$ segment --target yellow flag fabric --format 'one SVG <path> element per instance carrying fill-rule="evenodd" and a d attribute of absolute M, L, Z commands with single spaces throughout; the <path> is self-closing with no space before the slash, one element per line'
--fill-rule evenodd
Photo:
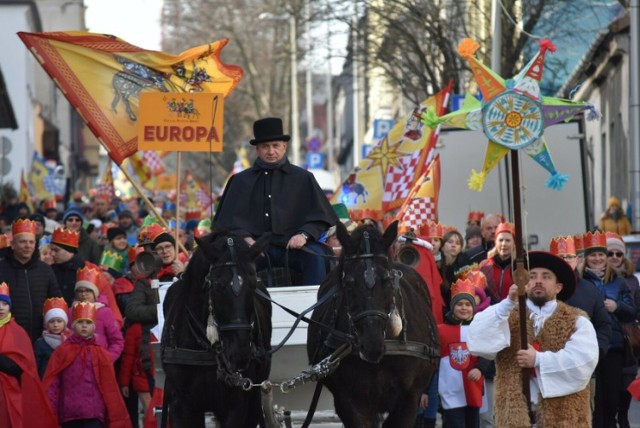
<path fill-rule="evenodd" d="M 51 169 L 45 163 L 43 158 L 38 153 L 34 151 L 31 169 L 28 175 L 28 181 L 31 186 L 31 192 L 37 199 L 42 200 L 53 198 L 53 194 L 47 186 L 47 181 L 52 173 Z"/>
<path fill-rule="evenodd" d="M 224 39 L 187 50 L 175 56 L 161 52 L 144 50 L 114 36 L 73 31 L 64 32 L 34 33 L 18 32 L 20 37 L 108 151 L 111 158 L 119 165 L 137 150 L 137 119 L 139 95 L 143 91 L 166 92 L 213 92 L 228 95 L 242 78 L 243 72 L 240 67 L 221 63 L 220 54 L 229 39 Z"/>
<path fill-rule="evenodd" d="M 385 215 L 398 209 L 404 202 L 417 179 L 423 174 L 430 161 L 430 155 L 436 140 L 434 133 L 429 127 L 423 126 L 421 119 L 423 113 L 430 109 L 435 110 L 439 115 L 443 113 L 448 102 L 451 84 L 446 88 L 423 102 L 408 115 L 399 120 L 387 135 L 374 147 L 366 158 L 362 160 L 335 192 L 332 203 L 344 203 L 350 211 L 352 219 L 372 218 L 381 221 Z"/>
<path fill-rule="evenodd" d="M 180 187 L 180 205 L 188 211 L 197 210 L 201 211 L 208 209 L 211 203 L 211 196 L 206 185 L 193 176 L 191 172 L 187 171 Z"/>
<path fill-rule="evenodd" d="M 24 170 L 22 170 L 21 173 L 20 187 L 18 201 L 21 203 L 25 203 L 28 207 L 30 212 L 33 213 L 34 211 L 33 203 L 32 203 L 28 185 L 25 175 Z"/>

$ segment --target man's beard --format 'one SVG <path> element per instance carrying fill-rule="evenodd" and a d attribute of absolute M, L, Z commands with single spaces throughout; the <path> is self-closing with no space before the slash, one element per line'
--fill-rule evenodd
<path fill-rule="evenodd" d="M 529 300 L 537 306 L 540 307 L 544 306 L 548 299 L 546 295 L 537 296 L 533 295 L 529 296 Z"/>

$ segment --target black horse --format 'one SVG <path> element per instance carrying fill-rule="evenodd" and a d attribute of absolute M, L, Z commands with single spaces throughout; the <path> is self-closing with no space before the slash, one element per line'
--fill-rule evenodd
<path fill-rule="evenodd" d="M 222 427 L 249 427 L 264 426 L 260 389 L 250 387 L 267 379 L 270 371 L 271 303 L 255 295 L 257 286 L 267 293 L 266 288 L 258 282 L 253 261 L 267 247 L 269 236 L 265 235 L 249 248 L 242 237 L 217 232 L 197 240 L 198 247 L 181 279 L 172 285 L 166 296 L 163 308 L 166 320 L 164 325 L 161 344 L 163 368 L 166 374 L 165 392 L 171 428 L 192 427 L 204 427 L 204 412 L 209 411 L 214 413 Z"/>
<path fill-rule="evenodd" d="M 314 311 L 312 318 L 345 334 L 328 333 L 314 323 L 309 325 L 307 347 L 309 359 L 313 365 L 331 354 L 346 341 L 352 341 L 353 351 L 342 359 L 337 369 L 323 381 L 333 394 L 335 409 L 345 427 L 376 427 L 383 419 L 383 414 L 388 412 L 383 427 L 413 427 L 416 417 L 420 394 L 425 390 L 438 366 L 439 358 L 439 341 L 436 324 L 431 311 L 431 300 L 425 283 L 414 270 L 404 265 L 390 262 L 387 256 L 388 249 L 397 236 L 397 222 L 392 224 L 382 235 L 374 226 L 361 226 L 350 236 L 340 221 L 337 225 L 337 235 L 344 249 L 339 263 L 320 286 L 317 299 L 336 289 L 334 296 Z"/>

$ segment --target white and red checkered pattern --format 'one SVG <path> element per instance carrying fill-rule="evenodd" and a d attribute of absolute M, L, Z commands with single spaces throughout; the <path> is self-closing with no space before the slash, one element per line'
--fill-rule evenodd
<path fill-rule="evenodd" d="M 402 224 L 408 228 L 413 228 L 418 230 L 421 224 L 437 220 L 437 201 L 433 198 L 416 198 L 411 201 L 404 212 L 402 219 Z"/>
<path fill-rule="evenodd" d="M 392 164 L 388 169 L 384 185 L 383 203 L 390 203 L 399 200 L 404 200 L 408 195 L 417 177 L 416 170 L 420 156 L 420 151 L 414 151 L 411 155 L 398 158 L 399 163 L 402 165 L 402 169 Z"/>
<path fill-rule="evenodd" d="M 203 209 L 207 208 L 211 205 L 212 201 L 212 197 L 211 197 L 210 193 L 201 187 L 196 193 L 195 197 L 197 202 L 201 205 Z"/>
<path fill-rule="evenodd" d="M 149 168 L 149 169 L 153 175 L 158 175 L 164 173 L 165 169 L 162 158 L 160 156 L 156 151 L 150 150 L 145 151 L 141 151 L 142 157 Z"/>

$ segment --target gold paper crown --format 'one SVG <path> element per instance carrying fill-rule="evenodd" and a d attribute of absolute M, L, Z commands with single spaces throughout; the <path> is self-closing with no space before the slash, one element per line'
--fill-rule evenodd
<path fill-rule="evenodd" d="M 423 223 L 420 227 L 420 234 L 426 236 L 430 238 L 438 238 L 442 239 L 444 233 L 443 229 L 443 225 L 437 222 L 432 221 L 428 223 Z"/>
<path fill-rule="evenodd" d="M 606 235 L 598 231 L 594 232 L 596 233 L 588 232 L 582 235 L 583 247 L 584 250 L 595 248 L 604 248 L 605 253 L 607 248 L 606 239 Z"/>
<path fill-rule="evenodd" d="M 496 237 L 501 233 L 507 232 L 508 233 L 515 237 L 515 226 L 513 223 L 505 222 L 501 222 L 496 229 L 494 236 Z"/>
<path fill-rule="evenodd" d="M 575 241 L 573 236 L 569 235 L 567 236 L 560 236 L 552 238 L 550 244 L 550 248 L 549 252 L 554 255 L 577 255 Z"/>
<path fill-rule="evenodd" d="M 105 250 L 102 255 L 100 263 L 100 267 L 105 270 L 109 268 L 113 269 L 115 271 L 119 272 L 123 272 L 123 257 L 116 252 L 109 250 Z"/>
<path fill-rule="evenodd" d="M 64 245 L 75 248 L 78 248 L 79 242 L 79 238 L 80 234 L 78 232 L 72 231 L 68 229 L 56 228 L 53 233 L 50 241 L 54 244 L 59 244 Z"/>
<path fill-rule="evenodd" d="M 0 283 L 0 295 L 10 297 L 10 292 L 9 287 L 7 283 L 3 281 L 4 282 Z"/>
<path fill-rule="evenodd" d="M 144 248 L 138 246 L 129 247 L 127 254 L 128 256 L 128 263 L 131 264 L 134 262 L 138 254 L 144 251 Z"/>
<path fill-rule="evenodd" d="M 484 216 L 484 212 L 482 211 L 470 211 L 468 215 L 468 222 L 481 222 Z"/>
<path fill-rule="evenodd" d="M 77 270 L 76 279 L 76 286 L 78 286 L 78 283 L 85 283 L 91 284 L 96 287 L 99 283 L 99 278 L 100 272 L 95 269 L 84 267 Z"/>
<path fill-rule="evenodd" d="M 27 219 L 19 219 L 13 222 L 12 229 L 12 234 L 15 238 L 18 234 L 26 233 L 31 234 L 35 236 L 36 234 L 36 224 L 34 221 Z"/>
<path fill-rule="evenodd" d="M 6 248 L 10 246 L 10 241 L 11 241 L 8 235 L 4 234 L 0 234 L 0 249 L 2 249 Z"/>
<path fill-rule="evenodd" d="M 72 309 L 72 324 L 80 320 L 89 320 L 95 323 L 97 318 L 97 312 L 96 308 L 94 304 L 90 302 L 74 302 Z"/>
<path fill-rule="evenodd" d="M 463 294 L 467 294 L 471 296 L 471 297 L 475 297 L 475 289 L 476 285 L 474 283 L 472 279 L 469 278 L 465 279 L 460 279 L 455 282 L 451 285 L 451 297 L 452 301 L 457 295 Z"/>
<path fill-rule="evenodd" d="M 43 315 L 46 315 L 46 313 L 53 309 L 61 309 L 66 312 L 68 312 L 68 306 L 64 298 L 60 297 L 52 297 L 54 298 L 49 298 L 45 300 L 43 310 Z"/>
<path fill-rule="evenodd" d="M 45 210 L 49 210 L 52 209 L 57 210 L 57 203 L 55 199 L 48 199 L 43 202 L 43 207 Z"/>

